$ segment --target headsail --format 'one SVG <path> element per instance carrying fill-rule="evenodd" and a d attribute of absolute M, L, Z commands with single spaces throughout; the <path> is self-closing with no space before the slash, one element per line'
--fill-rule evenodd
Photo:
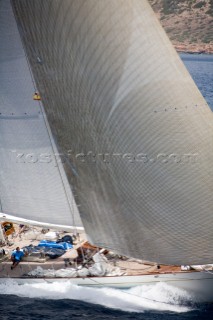
<path fill-rule="evenodd" d="M 71 150 L 66 166 L 70 182 L 75 189 L 75 195 L 86 232 L 96 245 L 106 247 L 125 255 L 163 263 L 181 264 L 199 264 L 212 262 L 213 222 L 213 199 L 212 195 L 213 181 L 212 167 L 213 159 L 213 142 L 212 113 L 184 66 L 161 27 L 147 1 L 135 0 L 88 0 L 38 1 L 14 0 L 13 4 L 21 34 L 37 85 L 42 96 L 49 123 L 60 147 L 64 154 Z"/>
<path fill-rule="evenodd" d="M 0 1 L 0 31 L 2 43 L 0 50 L 0 152 L 0 212 L 8 213 L 22 218 L 29 219 L 45 223 L 57 224 L 71 226 L 81 226 L 81 220 L 66 177 L 64 171 L 58 152 L 44 118 L 41 104 L 33 100 L 33 96 L 35 88 L 16 23 L 10 1 Z"/>

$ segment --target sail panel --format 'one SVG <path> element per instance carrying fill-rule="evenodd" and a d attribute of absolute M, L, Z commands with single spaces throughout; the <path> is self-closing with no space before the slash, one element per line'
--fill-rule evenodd
<path fill-rule="evenodd" d="M 33 100 L 33 95 L 35 90 L 35 86 L 24 51 L 11 5 L 9 1 L 0 1 L 0 32 L 2 41 L 2 45 L 0 49 L 0 110 L 0 201 L 1 207 L 0 211 L 24 218 L 46 223 L 65 225 L 71 226 L 75 225 L 77 226 L 81 225 L 81 220 L 64 171 L 58 151 L 52 139 L 43 115 L 41 102 Z"/>
<path fill-rule="evenodd" d="M 131 257 L 164 263 L 179 264 L 200 264 L 212 262 L 212 241 L 213 207 L 212 190 L 213 184 L 212 165 L 213 149 L 212 113 L 184 66 L 161 27 L 147 1 L 131 0 L 88 0 L 38 1 L 15 0 L 13 4 L 20 31 L 38 88 L 41 93 L 49 123 L 55 138 L 63 153 L 68 155 L 68 160 L 64 165 L 77 202 L 85 229 L 93 243 Z"/>

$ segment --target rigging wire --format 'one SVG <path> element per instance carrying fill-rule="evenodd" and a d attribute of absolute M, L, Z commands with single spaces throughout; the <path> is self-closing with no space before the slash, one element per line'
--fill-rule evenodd
<path fill-rule="evenodd" d="M 206 273 L 213 274 L 213 270 L 212 272 L 209 270 L 202 268 L 202 272 Z"/>

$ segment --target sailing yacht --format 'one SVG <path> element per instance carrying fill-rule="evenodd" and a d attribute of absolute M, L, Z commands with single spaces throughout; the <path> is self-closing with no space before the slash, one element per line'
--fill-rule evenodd
<path fill-rule="evenodd" d="M 213 274 L 202 266 L 202 271 L 176 269 L 174 266 L 187 265 L 204 265 L 212 263 L 213 220 L 212 215 L 213 206 L 212 191 L 213 182 L 212 165 L 212 112 L 184 66 L 146 0 L 73 0 L 53 1 L 1 0 L 0 5 L 0 30 L 4 45 L 0 50 L 1 84 L 0 125 L 1 139 L 1 172 L 0 191 L 2 219 L 7 219 L 10 213 L 16 222 L 29 221 L 43 225 L 60 226 L 64 230 L 84 227 L 88 243 L 124 256 L 146 261 L 155 261 L 162 271 L 156 270 L 150 274 L 68 278 L 73 284 L 83 285 L 128 287 L 159 282 L 163 281 L 187 290 L 198 297 L 199 301 L 213 301 Z M 21 274 L 16 279 L 19 283 L 45 280 L 25 276 Z M 33 92 L 39 92 L 41 100 L 33 100 Z M 162 266 L 173 266 L 165 271 Z"/>

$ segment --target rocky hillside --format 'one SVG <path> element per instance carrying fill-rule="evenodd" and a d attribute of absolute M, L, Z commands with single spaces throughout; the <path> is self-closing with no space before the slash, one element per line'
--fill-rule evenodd
<path fill-rule="evenodd" d="M 178 51 L 193 52 L 202 52 L 213 53 L 213 0 L 208 0 L 204 1 L 198 0 L 149 0 L 152 7 L 155 12 L 173 44 Z"/>

